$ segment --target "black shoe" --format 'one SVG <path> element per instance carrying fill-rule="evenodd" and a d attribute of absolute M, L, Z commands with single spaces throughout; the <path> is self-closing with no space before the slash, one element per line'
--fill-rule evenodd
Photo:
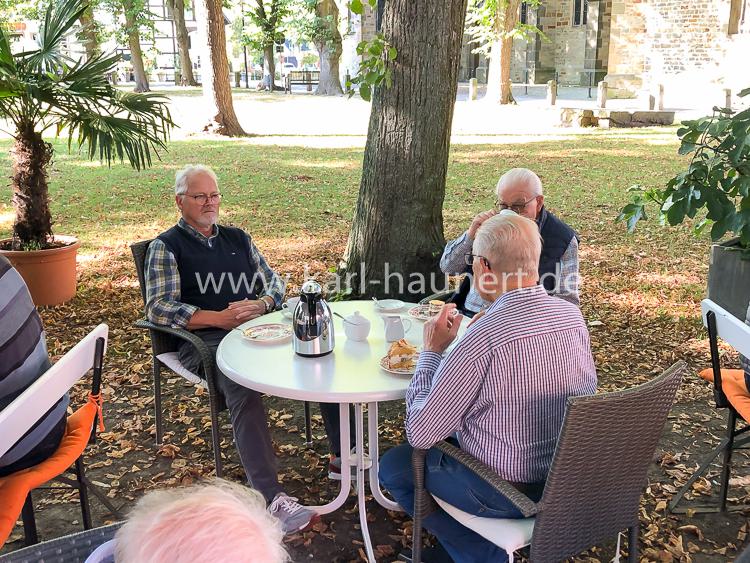
<path fill-rule="evenodd" d="M 422 549 L 421 563 L 453 563 L 452 559 L 446 550 L 442 546 L 442 545 L 438 543 L 434 546 Z M 408 563 L 412 563 L 412 550 L 408 548 L 399 553 L 398 561 L 403 561 Z"/>

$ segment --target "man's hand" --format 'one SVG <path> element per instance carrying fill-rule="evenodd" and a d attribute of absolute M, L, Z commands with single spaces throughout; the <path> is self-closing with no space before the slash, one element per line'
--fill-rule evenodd
<path fill-rule="evenodd" d="M 235 312 L 236 316 L 236 319 L 242 322 L 256 318 L 265 314 L 267 307 L 266 303 L 262 299 L 250 300 L 243 300 L 229 303 L 228 310 Z"/>
<path fill-rule="evenodd" d="M 450 303 L 443 306 L 439 314 L 428 321 L 424 326 L 423 339 L 425 351 L 430 351 L 442 354 L 455 339 L 459 328 L 463 319 L 463 315 L 456 315 L 456 304 Z"/>
<path fill-rule="evenodd" d="M 469 238 L 474 239 L 479 228 L 486 220 L 498 213 L 494 210 L 489 210 L 480 213 L 475 216 L 468 230 L 468 234 Z"/>

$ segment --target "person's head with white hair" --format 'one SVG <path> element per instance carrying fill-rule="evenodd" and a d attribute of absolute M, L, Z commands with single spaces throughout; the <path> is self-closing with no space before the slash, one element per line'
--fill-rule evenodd
<path fill-rule="evenodd" d="M 191 226 L 206 236 L 210 236 L 218 218 L 221 196 L 216 175 L 211 168 L 203 165 L 189 165 L 175 173 L 175 200 L 184 220 Z"/>
<path fill-rule="evenodd" d="M 267 512 L 264 499 L 260 493 L 244 486 L 217 479 L 207 484 L 148 492 L 137 504 L 115 536 L 115 559 L 117 563 L 211 563 L 219 561 L 240 561 L 270 563 L 278 563 L 290 560 L 282 544 L 283 533 L 279 522 Z"/>
<path fill-rule="evenodd" d="M 512 168 L 503 174 L 496 185 L 496 206 L 497 210 L 510 209 L 516 213 L 535 221 L 541 212 L 544 202 L 542 183 L 539 177 L 532 171 L 526 168 Z"/>
<path fill-rule="evenodd" d="M 472 248 L 472 266 L 474 287 L 483 299 L 491 302 L 504 293 L 518 288 L 536 285 L 540 279 L 538 272 L 542 243 L 538 227 L 534 221 L 510 211 L 506 210 L 486 220 L 478 230 Z"/>

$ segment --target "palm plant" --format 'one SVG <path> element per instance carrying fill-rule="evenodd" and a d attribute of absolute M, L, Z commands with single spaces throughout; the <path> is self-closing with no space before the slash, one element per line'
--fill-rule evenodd
<path fill-rule="evenodd" d="M 9 132 L 15 140 L 11 149 L 13 200 L 16 212 L 10 249 L 44 248 L 53 243 L 47 179 L 47 169 L 53 155 L 53 146 L 43 139 L 43 134 L 53 127 L 58 134 L 67 133 L 68 146 L 87 147 L 88 157 L 108 162 L 126 160 L 137 170 L 151 165 L 153 153 L 158 155 L 159 148 L 165 150 L 172 122 L 165 97 L 157 95 L 121 92 L 108 83 L 107 78 L 120 59 L 119 55 L 98 54 L 85 61 L 75 61 L 60 52 L 63 40 L 87 7 L 87 0 L 61 0 L 48 6 L 40 33 L 39 48 L 19 53 L 12 53 L 6 30 L 0 25 L 0 118 L 5 118 L 12 128 Z"/>

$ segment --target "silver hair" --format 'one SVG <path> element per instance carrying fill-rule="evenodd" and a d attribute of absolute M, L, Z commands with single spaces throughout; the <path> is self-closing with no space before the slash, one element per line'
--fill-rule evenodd
<path fill-rule="evenodd" d="M 542 242 L 538 227 L 534 221 L 512 212 L 504 212 L 490 218 L 483 223 L 477 232 L 473 245 L 473 253 L 488 260 L 495 274 L 509 274 L 514 275 L 519 272 L 527 276 L 533 277 L 538 276 L 538 271 Z"/>
<path fill-rule="evenodd" d="M 202 173 L 210 176 L 214 181 L 218 188 L 218 180 L 216 175 L 212 169 L 204 165 L 189 165 L 177 172 L 175 176 L 175 195 L 181 195 L 187 192 L 190 179 L 194 176 Z"/>
<path fill-rule="evenodd" d="M 503 174 L 497 183 L 495 192 L 497 196 L 507 187 L 513 185 L 524 185 L 532 188 L 534 197 L 543 195 L 543 189 L 541 180 L 536 173 L 526 168 L 512 168 Z"/>

